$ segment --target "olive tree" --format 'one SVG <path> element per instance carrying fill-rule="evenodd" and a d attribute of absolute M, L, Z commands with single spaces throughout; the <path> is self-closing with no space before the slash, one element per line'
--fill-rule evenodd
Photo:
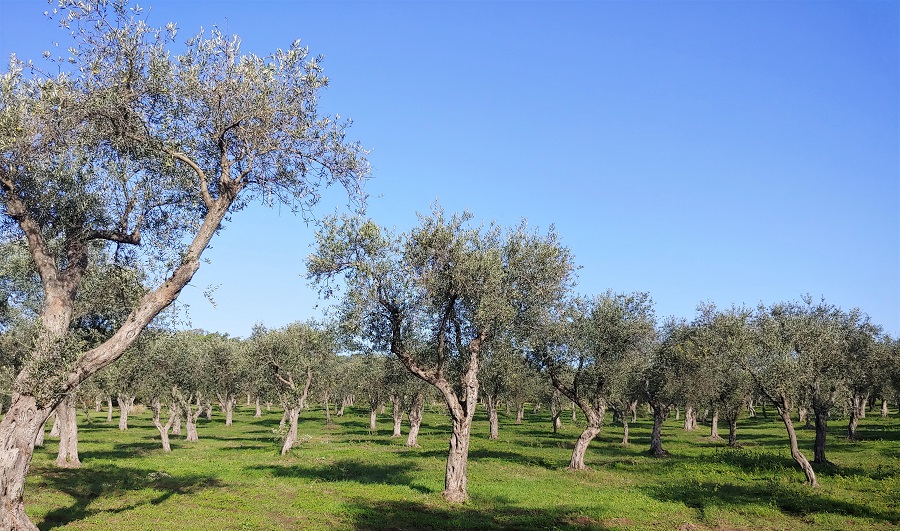
<path fill-rule="evenodd" d="M 587 448 L 600 431 L 606 409 L 615 389 L 617 400 L 626 387 L 636 362 L 650 346 L 655 334 L 652 302 L 647 293 L 619 294 L 608 292 L 592 299 L 577 299 L 566 309 L 556 341 L 532 350 L 532 357 L 544 371 L 556 389 L 580 408 L 587 420 L 587 424 L 575 445 L 569 468 L 575 470 L 587 469 L 584 459 Z"/>
<path fill-rule="evenodd" d="M 803 369 L 792 339 L 792 332 L 787 321 L 790 317 L 782 305 L 774 305 L 770 308 L 760 307 L 753 318 L 754 334 L 754 348 L 749 352 L 745 362 L 745 367 L 757 388 L 767 401 L 774 405 L 787 431 L 791 456 L 800 466 L 806 477 L 806 482 L 811 486 L 818 486 L 816 475 L 810 463 L 799 447 L 796 433 L 791 416 L 792 409 L 802 389 Z"/>
<path fill-rule="evenodd" d="M 270 378 L 274 381 L 280 400 L 284 407 L 286 419 L 289 424 L 282 440 L 281 455 L 285 454 L 297 443 L 299 414 L 306 406 L 315 371 L 328 356 L 334 352 L 334 337 L 328 330 L 312 322 L 296 322 L 280 329 L 268 331 L 257 329 L 253 341 L 258 359 L 269 368 Z"/>
<path fill-rule="evenodd" d="M 297 209 L 307 209 L 317 202 L 319 186 L 337 181 L 361 201 L 360 185 L 369 172 L 362 148 L 346 140 L 346 123 L 321 115 L 317 109 L 318 93 L 328 85 L 319 60 L 297 41 L 267 57 L 241 53 L 240 41 L 215 30 L 188 38 L 184 52 L 174 57 L 167 49 L 178 31 L 173 23 L 162 29 L 152 29 L 126 0 L 62 2 L 56 16 L 71 36 L 71 45 L 59 68 L 42 70 L 14 57 L 0 81 L 0 240 L 25 239 L 41 284 L 40 328 L 29 357 L 17 374 L 11 406 L 0 427 L 0 528 L 34 529 L 23 508 L 22 493 L 36 435 L 53 409 L 82 381 L 116 360 L 150 322 L 177 298 L 199 267 L 200 257 L 228 215 L 254 200 L 283 201 Z M 117 260 L 149 270 L 148 288 L 109 339 L 85 351 L 68 341 L 76 298 L 82 286 L 91 249 L 115 249 Z"/>
<path fill-rule="evenodd" d="M 744 369 L 744 360 L 752 345 L 753 337 L 750 324 L 751 310 L 735 306 L 726 310 L 720 310 L 712 304 L 703 304 L 698 309 L 698 315 L 692 324 L 695 330 L 694 342 L 700 354 L 700 373 L 696 376 L 702 379 L 705 392 L 714 411 L 711 426 L 711 438 L 719 439 L 717 422 L 720 414 L 729 426 L 728 446 L 737 446 L 737 422 L 748 401 L 753 390 L 751 377 Z"/>
<path fill-rule="evenodd" d="M 391 351 L 412 374 L 435 387 L 445 399 L 452 425 L 443 496 L 452 503 L 467 500 L 466 473 L 471 426 L 478 400 L 478 373 L 483 354 L 493 340 L 519 322 L 535 323 L 566 293 L 573 268 L 567 249 L 561 246 L 554 230 L 543 236 L 527 229 L 524 224 L 506 232 L 494 223 L 486 227 L 472 227 L 470 214 L 448 216 L 436 205 L 429 216 L 420 215 L 419 226 L 397 237 L 374 223 L 356 218 L 330 218 L 318 234 L 316 251 L 308 260 L 310 278 L 319 284 L 325 297 L 332 294 L 341 276 L 346 286 L 344 313 L 358 323 L 359 334 L 368 337 L 379 351 Z"/>

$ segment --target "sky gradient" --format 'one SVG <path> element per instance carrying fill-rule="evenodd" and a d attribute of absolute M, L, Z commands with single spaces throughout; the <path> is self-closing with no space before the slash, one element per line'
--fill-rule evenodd
<path fill-rule="evenodd" d="M 692 318 L 698 302 L 755 305 L 798 299 L 806 292 L 845 309 L 860 307 L 895 337 L 900 329 L 900 1 L 811 2 L 227 2 L 148 1 L 144 6 L 151 26 L 177 22 L 181 43 L 201 27 L 217 26 L 242 38 L 244 51 L 265 55 L 300 37 L 314 55 L 322 54 L 331 84 L 321 99 L 322 110 L 354 119 L 350 136 L 372 150 L 369 214 L 377 223 L 406 231 L 436 199 L 449 212 L 469 209 L 477 219 L 514 226 L 522 217 L 543 230 L 553 223 L 581 266 L 577 292 L 648 291 L 659 315 Z M 319 315 L 324 304 L 303 278 L 314 228 L 287 210 L 256 205 L 236 214 L 205 255 L 210 258 L 183 293 L 194 327 L 246 337 L 256 321 L 272 327 Z M 43 17 L 43 1 L 1 0 L 0 5 L 0 54 L 35 59 L 66 35 Z M 343 204 L 341 192 L 335 189 L 315 212 L 324 216 Z M 216 286 L 213 307 L 202 295 L 210 285 Z"/>

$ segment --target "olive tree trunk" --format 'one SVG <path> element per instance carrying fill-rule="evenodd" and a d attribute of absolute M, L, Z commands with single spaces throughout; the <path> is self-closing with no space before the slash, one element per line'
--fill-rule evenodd
<path fill-rule="evenodd" d="M 107 423 L 113 423 L 113 411 L 114 409 L 112 397 L 111 395 L 107 395 L 106 399 L 107 401 Z"/>
<path fill-rule="evenodd" d="M 497 401 L 495 396 L 487 395 L 485 398 L 485 402 L 489 423 L 489 440 L 495 440 L 499 439 L 499 425 L 497 409 Z"/>
<path fill-rule="evenodd" d="M 281 455 L 285 455 L 297 442 L 298 438 L 298 420 L 300 411 L 300 407 L 294 406 L 285 411 L 288 419 L 289 427 L 284 439 L 281 450 Z"/>
<path fill-rule="evenodd" d="M 720 437 L 718 428 L 719 418 L 719 413 L 718 408 L 714 408 L 712 418 L 710 424 L 710 439 L 715 440 L 721 440 L 721 435 Z"/>
<path fill-rule="evenodd" d="M 60 467 L 67 468 L 79 468 L 81 464 L 78 453 L 78 440 L 77 413 L 74 394 L 67 395 L 56 409 L 56 414 L 60 424 L 60 438 L 58 454 L 55 464 Z"/>
<path fill-rule="evenodd" d="M 410 428 L 406 444 L 407 447 L 419 447 L 417 440 L 418 433 L 420 428 L 424 410 L 424 396 L 422 392 L 418 392 L 412 402 L 408 411 L 408 416 L 410 424 Z"/>
<path fill-rule="evenodd" d="M 120 412 L 120 417 L 118 426 L 120 430 L 124 431 L 128 429 L 128 419 L 135 400 L 134 396 L 120 394 L 117 398 Z"/>
<path fill-rule="evenodd" d="M 792 458 L 798 463 L 805 475 L 807 484 L 814 487 L 818 487 L 818 484 L 814 470 L 804 454 L 800 451 L 796 434 L 790 415 L 791 410 L 789 401 L 786 396 L 782 395 L 779 397 L 780 403 L 775 404 L 779 414 L 784 424 L 788 434 L 789 440 L 789 445 Z"/>
<path fill-rule="evenodd" d="M 584 462 L 586 451 L 590 443 L 600 433 L 604 412 L 601 405 L 600 411 L 594 409 L 593 405 L 582 399 L 576 401 L 588 421 L 587 425 L 576 442 L 570 462 L 568 466 L 569 470 L 585 470 L 589 469 Z"/>
<path fill-rule="evenodd" d="M 393 428 L 391 438 L 397 438 L 402 436 L 401 429 L 401 425 L 403 417 L 402 397 L 398 395 L 395 395 L 391 397 Z"/>
<path fill-rule="evenodd" d="M 858 438 L 857 430 L 860 418 L 863 419 L 866 405 L 866 398 L 855 394 L 851 398 L 851 408 L 848 429 L 848 440 L 857 442 Z"/>
<path fill-rule="evenodd" d="M 261 418 L 262 414 L 259 397 L 257 397 L 255 403 L 255 409 L 254 418 Z"/>
<path fill-rule="evenodd" d="M 653 416 L 653 425 L 651 434 L 650 447 L 649 453 L 656 457 L 664 457 L 670 455 L 662 446 L 661 437 L 661 430 L 664 422 L 669 413 L 669 407 L 651 400 L 650 405 Z"/>
<path fill-rule="evenodd" d="M 158 398 L 154 398 L 151 403 L 151 406 L 153 414 L 153 423 L 160 435 L 162 448 L 164 452 L 171 452 L 171 448 L 169 436 L 169 431 L 172 427 L 177 416 L 176 411 L 173 409 L 170 413 L 169 419 L 165 425 L 161 423 L 161 404 Z"/>

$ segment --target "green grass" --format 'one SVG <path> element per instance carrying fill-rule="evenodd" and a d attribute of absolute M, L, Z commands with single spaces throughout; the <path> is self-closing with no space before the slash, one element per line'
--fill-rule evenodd
<path fill-rule="evenodd" d="M 390 439 L 390 418 L 381 416 L 377 435 L 368 433 L 368 411 L 352 410 L 326 430 L 322 411 L 304 412 L 299 429 L 305 441 L 288 456 L 280 456 L 272 431 L 282 415 L 274 410 L 255 420 L 249 408 L 239 408 L 232 427 L 225 427 L 221 413 L 199 425 L 200 441 L 192 444 L 173 437 L 173 453 L 162 453 L 148 413 L 132 417 L 127 433 L 96 415 L 89 425 L 82 416 L 79 429 L 82 469 L 64 470 L 53 467 L 57 444 L 51 439 L 35 453 L 25 493 L 28 513 L 41 529 L 142 530 L 151 529 L 246 530 L 269 529 L 685 529 L 897 529 L 900 524 L 900 420 L 868 416 L 860 425 L 861 443 L 844 440 L 844 421 L 831 421 L 827 456 L 835 464 L 817 468 L 821 488 L 806 488 L 801 471 L 790 461 L 784 429 L 772 416 L 743 419 L 739 427 L 740 450 L 707 440 L 708 427 L 687 434 L 673 418 L 664 427 L 663 443 L 673 456 L 663 459 L 648 457 L 650 419 L 640 419 L 631 429 L 631 446 L 620 446 L 621 428 L 608 425 L 591 446 L 585 461 L 593 470 L 575 473 L 565 469 L 580 430 L 568 420 L 559 434 L 552 434 L 546 413 L 531 414 L 521 426 L 501 415 L 500 441 L 489 441 L 484 412 L 476 417 L 468 467 L 470 502 L 454 508 L 441 499 L 449 423 L 440 413 L 427 413 L 419 438 L 422 448 L 407 449 L 404 439 Z M 813 432 L 799 429 L 803 449 L 811 449 Z"/>

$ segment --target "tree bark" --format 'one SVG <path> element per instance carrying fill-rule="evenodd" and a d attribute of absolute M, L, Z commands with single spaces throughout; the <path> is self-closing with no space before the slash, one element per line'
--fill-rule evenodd
<path fill-rule="evenodd" d="M 174 419 L 174 423 L 172 429 L 172 435 L 182 435 L 182 416 L 180 412 L 176 412 L 176 415 Z"/>
<path fill-rule="evenodd" d="M 525 404 L 520 402 L 517 406 L 517 412 L 516 417 L 515 424 L 520 425 L 523 423 Z"/>
<path fill-rule="evenodd" d="M 377 427 L 376 422 L 378 406 L 377 404 L 370 406 L 369 429 L 370 433 L 377 433 Z"/>
<path fill-rule="evenodd" d="M 712 420 L 711 418 L 710 426 L 711 432 L 710 439 L 717 440 L 721 440 L 718 429 L 719 417 L 719 412 L 717 407 L 713 411 Z"/>
<path fill-rule="evenodd" d="M 817 487 L 818 485 L 815 473 L 809 462 L 799 448 L 796 433 L 790 415 L 791 410 L 788 399 L 783 394 L 780 398 L 782 404 L 776 404 L 778 412 L 782 419 L 788 433 L 790 450 L 792 458 L 797 462 L 803 471 L 806 477 L 806 481 L 810 486 Z"/>
<path fill-rule="evenodd" d="M 857 430 L 860 418 L 863 418 L 866 405 L 866 400 L 861 396 L 854 394 L 851 398 L 851 408 L 848 429 L 848 440 L 853 441 L 857 441 L 858 439 Z"/>
<path fill-rule="evenodd" d="M 60 423 L 60 436 L 58 456 L 55 462 L 56 465 L 63 468 L 80 468 L 81 464 L 78 453 L 78 439 L 77 414 L 74 394 L 67 395 L 56 409 L 58 418 Z"/>
<path fill-rule="evenodd" d="M 818 464 L 824 464 L 828 463 L 826 455 L 826 451 L 827 425 L 828 415 L 827 411 L 814 406 L 815 420 L 814 460 Z"/>
<path fill-rule="evenodd" d="M 113 403 L 111 395 L 107 395 L 107 422 L 112 424 L 113 420 Z"/>
<path fill-rule="evenodd" d="M 118 395 L 117 399 L 120 411 L 119 430 L 124 431 L 128 429 L 128 418 L 135 400 L 135 396 L 123 395 Z"/>
<path fill-rule="evenodd" d="M 52 415 L 53 421 L 49 434 L 50 438 L 60 438 L 60 421 L 58 416 L 55 410 Z"/>
<path fill-rule="evenodd" d="M 888 409 L 888 403 L 887 399 L 883 398 L 882 397 L 881 410 L 881 417 L 888 417 L 889 414 Z"/>
<path fill-rule="evenodd" d="M 392 398 L 392 408 L 393 430 L 391 438 L 397 438 L 402 436 L 401 427 L 403 415 L 402 401 L 400 395 L 394 395 Z"/>
<path fill-rule="evenodd" d="M 499 439 L 499 424 L 497 410 L 497 402 L 495 397 L 489 395 L 485 397 L 485 401 L 489 423 L 489 440 L 495 440 Z"/>
<path fill-rule="evenodd" d="M 255 407 L 255 411 L 254 418 L 262 418 L 262 414 L 259 397 L 256 398 Z"/>
<path fill-rule="evenodd" d="M 696 427 L 695 416 L 696 414 L 693 406 L 688 406 L 685 411 L 684 424 L 684 430 L 689 432 L 694 431 Z"/>
<path fill-rule="evenodd" d="M 664 422 L 669 413 L 669 409 L 661 404 L 654 402 L 650 402 L 654 420 L 651 435 L 650 448 L 649 453 L 656 457 L 664 457 L 670 454 L 662 447 L 661 438 L 661 430 Z"/>
<path fill-rule="evenodd" d="M 2 441 L 0 460 L 4 472 L 0 477 L 0 530 L 32 530 L 37 531 L 37 527 L 27 518 L 23 502 L 25 479 L 39 431 L 44 429 L 44 425 L 53 410 L 52 406 L 42 407 L 38 406 L 34 398 L 26 395 L 13 396 L 10 406 L 0 425 L 0 441 Z"/>
<path fill-rule="evenodd" d="M 196 407 L 196 411 L 193 411 L 189 400 L 185 405 L 184 403 L 186 413 L 185 417 L 186 421 L 186 441 L 191 442 L 195 442 L 199 440 L 197 427 L 197 423 L 204 409 L 202 405 Z"/>
<path fill-rule="evenodd" d="M 577 441 L 567 469 L 574 470 L 585 470 L 589 469 L 584 462 L 586 451 L 590 443 L 600 433 L 603 416 L 603 411 L 596 411 L 590 404 L 580 398 L 577 402 L 582 411 L 586 416 L 588 423 Z"/>
<path fill-rule="evenodd" d="M 630 442 L 629 441 L 629 422 L 627 416 L 623 415 L 621 420 L 623 425 L 623 438 L 621 442 L 622 446 L 629 446 Z"/>
<path fill-rule="evenodd" d="M 283 456 L 296 444 L 298 437 L 298 420 L 300 409 L 300 407 L 290 407 L 286 412 L 289 423 L 289 428 L 282 445 L 281 454 Z"/>
<path fill-rule="evenodd" d="M 728 418 L 727 420 L 729 427 L 728 447 L 735 447 L 738 445 L 737 438 L 737 417 L 733 418 Z"/>
<path fill-rule="evenodd" d="M 424 394 L 420 392 L 416 394 L 416 395 L 408 411 L 408 416 L 410 424 L 410 429 L 406 444 L 407 447 L 419 447 L 417 440 L 418 433 L 420 428 L 424 410 Z"/>
<path fill-rule="evenodd" d="M 225 394 L 218 397 L 220 402 L 221 408 L 224 412 L 226 417 L 225 422 L 225 426 L 232 426 L 233 422 L 233 414 L 234 408 L 236 404 L 236 396 L 231 394 Z"/>
<path fill-rule="evenodd" d="M 165 426 L 161 422 L 160 415 L 161 405 L 158 398 L 154 398 L 151 404 L 151 406 L 153 413 L 153 423 L 160 434 L 162 447 L 164 452 L 171 452 L 171 448 L 169 436 L 169 432 L 177 416 L 174 410 L 170 411 L 170 416 Z"/>

